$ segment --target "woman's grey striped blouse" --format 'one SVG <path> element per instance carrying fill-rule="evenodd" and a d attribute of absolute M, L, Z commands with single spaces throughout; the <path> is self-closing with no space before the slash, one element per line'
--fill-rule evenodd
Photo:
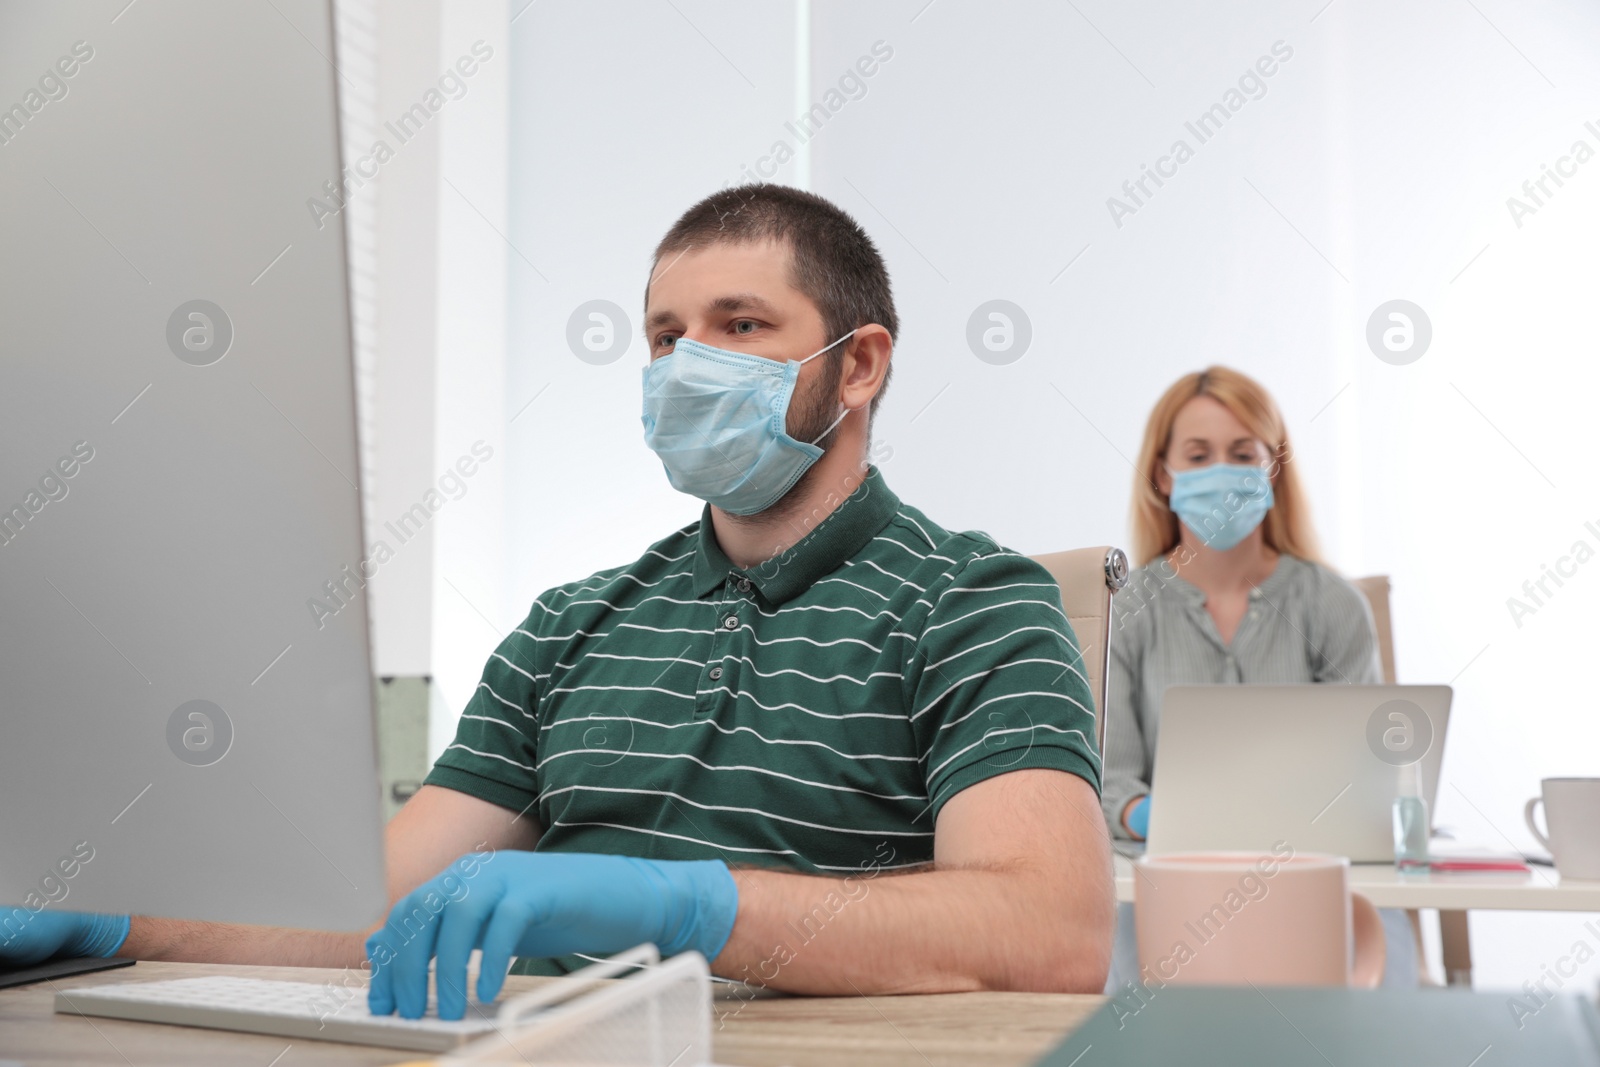
<path fill-rule="evenodd" d="M 1250 593 L 1250 605 L 1230 645 L 1224 644 L 1204 605 L 1206 595 L 1160 560 L 1133 571 L 1126 586 L 1114 596 L 1102 803 L 1114 835 L 1127 837 L 1119 816 L 1129 801 L 1148 792 L 1162 697 L 1169 685 L 1215 683 L 1290 684 L 1312 682 L 1375 684 L 1382 681 L 1371 609 L 1360 591 L 1322 565 L 1284 554 L 1272 574 Z"/>

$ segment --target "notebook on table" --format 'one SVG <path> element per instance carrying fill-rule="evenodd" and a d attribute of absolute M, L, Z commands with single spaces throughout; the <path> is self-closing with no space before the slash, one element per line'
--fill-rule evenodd
<path fill-rule="evenodd" d="M 134 965 L 133 959 L 111 958 L 76 957 L 53 960 L 31 966 L 16 968 L 0 966 L 0 989 L 98 971 Z"/>
<path fill-rule="evenodd" d="M 1600 1021 L 1591 1002 L 1574 995 L 1541 998 L 1450 990 L 1365 990 L 1267 987 L 1156 987 L 1153 981 L 1146 989 L 1126 991 L 1111 999 L 1064 1043 L 1038 1062 L 1045 1067 L 1117 1067 L 1177 1063 L 1189 1067 L 1326 1067 L 1330 1064 L 1366 1067 L 1415 1067 L 1438 1064 L 1459 1067 L 1600 1067 Z"/>

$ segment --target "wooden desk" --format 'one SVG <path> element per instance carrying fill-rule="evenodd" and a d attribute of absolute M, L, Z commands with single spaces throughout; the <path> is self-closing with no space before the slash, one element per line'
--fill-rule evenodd
<path fill-rule="evenodd" d="M 1600 912 L 1600 882 L 1563 879 L 1555 870 L 1536 866 L 1526 873 L 1497 873 L 1401 875 L 1390 863 L 1362 863 L 1350 865 L 1350 888 L 1363 894 L 1378 908 L 1438 909 L 1446 980 L 1451 985 L 1471 986 L 1471 960 L 1466 915 L 1471 909 Z M 1114 858 L 1118 901 L 1133 902 L 1135 871 L 1131 860 L 1119 855 Z"/>
<path fill-rule="evenodd" d="M 999 1067 L 1032 1063 L 1097 1010 L 1104 997 L 1021 993 L 977 993 L 932 996 L 817 998 L 772 997 L 740 1002 L 718 999 L 717 1010 L 732 1012 L 714 1038 L 717 1063 L 750 1067 L 853 1064 L 865 1067 L 940 1067 L 978 1063 Z M 30 1065 L 206 1067 L 235 1063 L 266 1067 L 388 1066 L 424 1055 L 399 1050 L 53 1014 L 54 991 L 101 983 L 221 974 L 315 982 L 340 981 L 343 972 L 317 969 L 142 963 L 134 967 L 0 991 L 0 1056 Z M 548 979 L 511 975 L 506 984 L 507 993 L 522 992 Z"/>

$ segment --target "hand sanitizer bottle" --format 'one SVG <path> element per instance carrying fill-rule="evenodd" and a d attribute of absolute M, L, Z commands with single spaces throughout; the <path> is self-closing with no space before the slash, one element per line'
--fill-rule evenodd
<path fill-rule="evenodd" d="M 1419 761 L 1400 767 L 1398 794 L 1393 803 L 1392 815 L 1396 868 L 1403 873 L 1426 873 L 1430 867 L 1428 850 L 1430 831 L 1427 805 L 1421 794 L 1421 770 Z"/>

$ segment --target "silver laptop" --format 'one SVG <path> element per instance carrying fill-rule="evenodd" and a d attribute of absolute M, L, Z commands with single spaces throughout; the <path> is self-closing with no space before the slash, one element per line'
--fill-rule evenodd
<path fill-rule="evenodd" d="M 1284 841 L 1298 853 L 1321 852 L 1347 856 L 1354 862 L 1393 861 L 1392 801 L 1420 770 L 1420 790 L 1432 813 L 1453 690 L 1445 685 L 1369 686 L 1309 684 L 1174 686 L 1164 694 L 1153 772 L 1149 854 L 1208 850 L 1267 850 Z"/>

